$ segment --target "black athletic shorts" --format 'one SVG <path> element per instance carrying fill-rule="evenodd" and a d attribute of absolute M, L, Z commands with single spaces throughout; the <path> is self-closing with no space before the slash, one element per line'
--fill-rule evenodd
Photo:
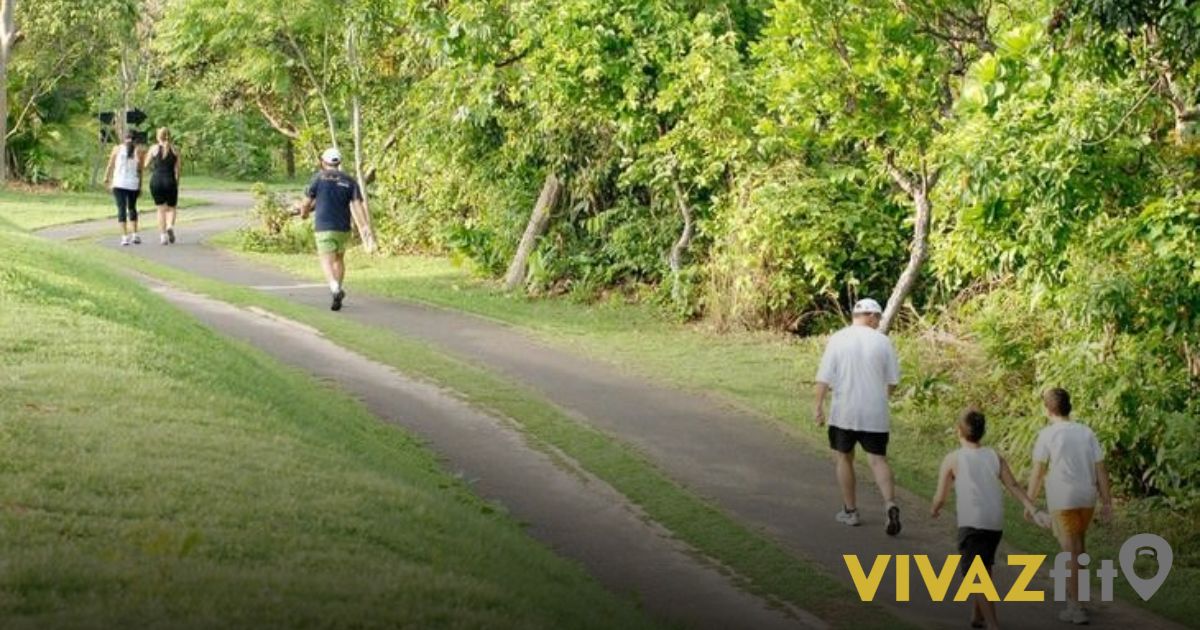
<path fill-rule="evenodd" d="M 852 453 L 856 443 L 861 445 L 864 451 L 874 455 L 885 456 L 889 439 L 889 432 L 870 432 L 845 429 L 830 425 L 828 429 L 828 433 L 830 448 L 841 453 Z"/>
<path fill-rule="evenodd" d="M 150 183 L 150 191 L 156 206 L 163 206 L 176 207 L 178 204 L 178 183 L 173 179 L 165 181 L 153 177 Z"/>
<path fill-rule="evenodd" d="M 997 550 L 1002 537 L 1002 531 L 975 528 L 971 527 L 959 527 L 958 532 L 958 550 L 962 557 L 960 565 L 963 575 L 965 575 L 977 556 L 982 558 L 984 564 L 990 571 L 994 564 Z"/>

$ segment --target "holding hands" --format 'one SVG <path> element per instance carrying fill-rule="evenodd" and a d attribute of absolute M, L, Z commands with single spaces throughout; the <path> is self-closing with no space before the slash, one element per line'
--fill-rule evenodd
<path fill-rule="evenodd" d="M 1046 529 L 1052 528 L 1052 519 L 1048 513 L 1037 508 L 1031 504 L 1026 506 L 1024 514 L 1026 520 L 1034 523 L 1040 527 Z"/>

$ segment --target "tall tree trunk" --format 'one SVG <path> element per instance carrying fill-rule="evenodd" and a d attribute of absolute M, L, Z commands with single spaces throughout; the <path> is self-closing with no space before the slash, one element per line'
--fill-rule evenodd
<path fill-rule="evenodd" d="M 505 279 L 505 288 L 510 291 L 517 289 L 524 283 L 527 271 L 528 258 L 535 246 L 537 240 L 545 231 L 548 226 L 552 211 L 557 204 L 561 191 L 561 183 L 555 174 L 551 173 L 546 176 L 541 192 L 533 210 L 525 231 L 518 246 L 517 251 L 507 271 Z"/>
<path fill-rule="evenodd" d="M 288 179 L 294 179 L 296 174 L 296 168 L 295 149 L 293 140 L 289 137 L 285 137 L 284 154 L 285 169 Z"/>
<path fill-rule="evenodd" d="M 327 86 L 323 80 L 319 81 L 309 62 L 308 58 L 298 44 L 291 33 L 289 24 L 284 19 L 284 37 L 296 55 L 296 59 L 305 73 L 317 94 L 325 116 L 330 136 L 331 147 L 339 148 L 337 136 L 336 122 L 326 94 Z"/>
<path fill-rule="evenodd" d="M 9 107 L 7 91 L 8 83 L 8 61 L 9 51 L 6 43 L 0 43 L 0 185 L 6 184 L 8 180 L 7 138 L 8 134 L 8 111 Z M 5 4 L 5 11 L 8 12 L 8 5 L 12 0 L 7 0 Z M 6 33 L 2 39 L 7 40 Z"/>
<path fill-rule="evenodd" d="M 695 230 L 693 213 L 677 178 L 673 178 L 672 183 L 678 209 L 684 221 L 684 225 L 679 238 L 671 249 L 668 260 L 672 275 L 672 298 L 678 306 L 683 302 L 681 274 L 682 270 L 682 256 L 690 245 Z"/>
<path fill-rule="evenodd" d="M 0 186 L 8 181 L 8 155 L 7 146 L 9 106 L 7 93 L 8 85 L 8 64 L 13 46 L 19 37 L 15 24 L 15 10 L 16 0 L 2 0 L 0 7 Z"/>
<path fill-rule="evenodd" d="M 369 199 L 366 180 L 364 176 L 362 131 L 361 78 L 361 69 L 357 46 L 357 34 L 353 21 L 347 23 L 346 50 L 353 81 L 351 92 L 351 114 L 355 178 L 359 185 L 363 201 L 359 230 L 367 251 L 372 253 L 377 248 L 371 220 Z"/>
<path fill-rule="evenodd" d="M 1157 27 L 1151 27 L 1146 30 L 1146 41 L 1151 51 L 1151 63 L 1157 75 L 1157 84 L 1160 93 L 1168 102 L 1171 107 L 1174 118 L 1174 138 L 1177 145 L 1182 145 L 1188 142 L 1192 135 L 1195 125 L 1200 119 L 1200 104 L 1181 87 L 1172 64 L 1161 55 L 1161 42 Z"/>
<path fill-rule="evenodd" d="M 902 188 L 912 201 L 914 209 L 914 231 L 910 247 L 910 259 L 893 289 L 883 313 L 879 330 L 885 334 L 889 331 L 905 302 L 914 289 L 923 267 L 928 257 L 928 237 L 931 224 L 932 208 L 929 194 L 936 185 L 940 170 L 929 176 L 922 157 L 921 173 L 911 175 L 896 166 L 893 153 L 889 151 L 885 160 L 885 166 L 892 179 Z"/>

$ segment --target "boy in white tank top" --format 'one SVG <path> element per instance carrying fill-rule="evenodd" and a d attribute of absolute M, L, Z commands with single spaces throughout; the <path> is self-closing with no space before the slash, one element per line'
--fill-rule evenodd
<path fill-rule="evenodd" d="M 990 575 L 1002 534 L 1004 517 L 1002 484 L 1024 505 L 1028 514 L 1035 514 L 1039 525 L 1046 526 L 1049 522 L 1049 516 L 1040 512 L 1014 477 L 1006 461 L 992 449 L 980 444 L 986 429 L 986 421 L 982 412 L 974 408 L 963 411 L 955 426 L 961 447 L 946 456 L 941 464 L 938 487 L 933 500 L 931 516 L 937 518 L 949 495 L 951 482 L 955 489 L 958 526 L 958 549 L 961 556 L 960 566 L 964 576 L 973 562 L 982 562 Z M 977 594 L 973 598 L 971 627 L 999 629 L 994 603 Z"/>

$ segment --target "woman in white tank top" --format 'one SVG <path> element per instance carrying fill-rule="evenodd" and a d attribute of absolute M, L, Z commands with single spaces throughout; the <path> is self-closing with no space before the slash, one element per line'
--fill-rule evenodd
<path fill-rule="evenodd" d="M 112 150 L 106 171 L 105 180 L 106 184 L 112 191 L 117 208 L 117 218 L 122 230 L 121 245 L 140 244 L 141 240 L 138 231 L 137 199 L 140 193 L 143 163 L 143 155 L 141 150 L 136 144 L 134 134 L 130 131 L 126 131 L 123 137 L 123 143 Z"/>
<path fill-rule="evenodd" d="M 990 574 L 1001 538 L 1004 518 L 1002 484 L 1025 506 L 1027 516 L 1033 516 L 1043 528 L 1049 524 L 1049 516 L 1039 511 L 1016 480 L 1004 459 L 992 449 L 980 444 L 986 429 L 985 417 L 978 409 L 967 409 L 955 424 L 961 448 L 948 454 L 943 460 L 931 512 L 932 517 L 937 518 L 948 497 L 951 485 L 955 488 L 958 528 L 958 547 L 962 572 L 966 575 L 974 563 L 981 562 Z M 998 628 L 995 604 L 981 595 L 974 595 L 971 626 L 978 627 Z"/>

